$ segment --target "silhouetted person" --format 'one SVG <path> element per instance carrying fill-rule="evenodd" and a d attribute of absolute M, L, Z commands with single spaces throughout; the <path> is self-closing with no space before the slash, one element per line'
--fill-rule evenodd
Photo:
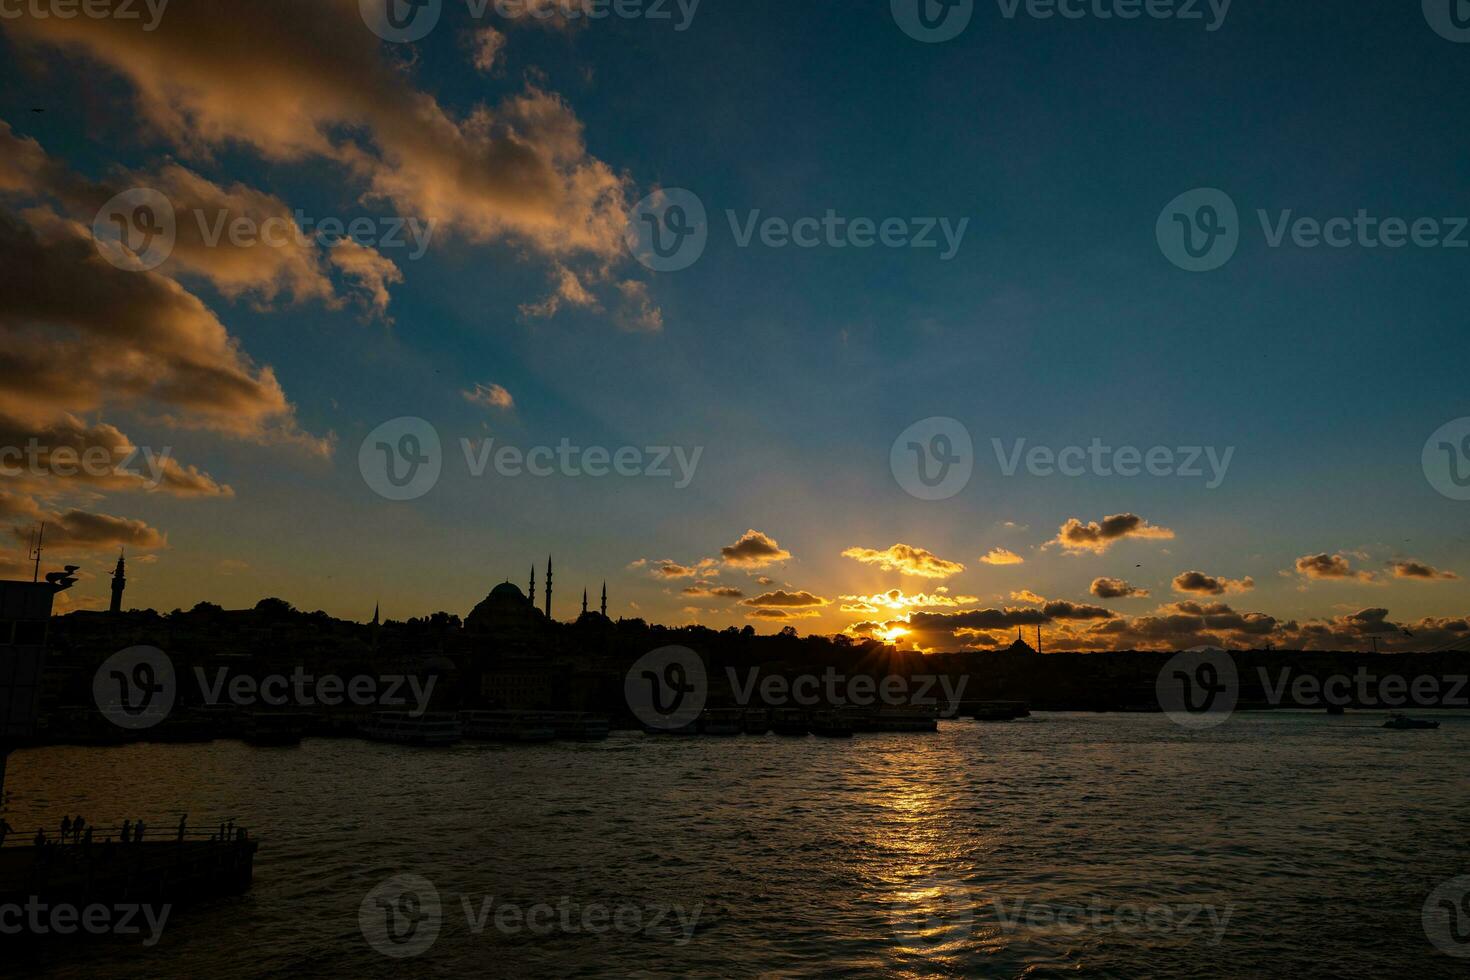
<path fill-rule="evenodd" d="M 47 843 L 47 838 L 43 829 L 38 828 L 37 833 L 34 839 L 34 845 L 39 848 L 44 848 Z"/>
<path fill-rule="evenodd" d="M 132 824 L 130 819 L 125 819 L 121 829 L 120 841 L 125 844 L 130 842 L 131 838 L 131 830 Z"/>
<path fill-rule="evenodd" d="M 85 832 L 81 842 L 84 848 L 90 849 L 93 842 L 93 830 L 90 826 L 85 829 Z"/>
<path fill-rule="evenodd" d="M 2 818 L 0 818 L 0 846 L 3 846 L 9 834 L 15 829 Z"/>
<path fill-rule="evenodd" d="M 84 828 L 86 825 L 86 819 L 80 814 L 75 819 L 73 826 L 73 837 L 74 841 L 79 843 L 82 837 Z"/>
<path fill-rule="evenodd" d="M 70 816 L 64 816 L 60 826 L 60 843 L 65 844 L 73 825 Z"/>
<path fill-rule="evenodd" d="M 134 835 L 134 843 L 142 843 L 144 835 L 145 827 L 144 822 L 140 819 L 135 826 Z"/>
<path fill-rule="evenodd" d="M 178 842 L 182 843 L 186 834 L 187 814 L 183 814 L 180 819 L 177 830 L 177 838 Z"/>

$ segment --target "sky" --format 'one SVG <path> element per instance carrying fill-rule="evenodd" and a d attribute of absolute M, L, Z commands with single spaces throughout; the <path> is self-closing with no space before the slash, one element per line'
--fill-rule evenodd
<path fill-rule="evenodd" d="M 606 580 L 611 616 L 878 637 L 928 650 L 993 647 L 1040 626 L 1051 650 L 1199 645 L 1426 649 L 1468 638 L 1470 406 L 1465 394 L 1470 135 L 1462 123 L 1470 47 L 1448 4 L 1159 3 L 1132 20 L 1128 0 L 1051 4 L 924 2 L 929 34 L 914 0 L 809 3 L 538 0 L 384 6 L 382 0 L 98 2 L 91 17 L 52 0 L 0 2 L 0 450 L 0 515 L 12 529 L 0 575 L 26 577 L 29 534 L 47 521 L 46 567 L 82 566 L 64 609 L 105 607 L 112 563 L 127 550 L 126 607 L 247 606 L 266 595 L 352 619 L 466 612 L 496 584 L 555 562 L 555 616 L 569 620 Z M 56 450 L 92 446 L 111 462 L 77 473 Z"/>

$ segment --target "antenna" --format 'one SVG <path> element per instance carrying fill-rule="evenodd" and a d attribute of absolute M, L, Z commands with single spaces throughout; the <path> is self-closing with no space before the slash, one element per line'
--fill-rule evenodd
<path fill-rule="evenodd" d="M 45 523 L 41 522 L 39 526 L 39 531 L 33 539 L 33 544 L 27 557 L 34 561 L 33 573 L 33 584 L 39 581 L 39 566 L 43 549 L 42 545 L 44 536 L 44 531 Z"/>

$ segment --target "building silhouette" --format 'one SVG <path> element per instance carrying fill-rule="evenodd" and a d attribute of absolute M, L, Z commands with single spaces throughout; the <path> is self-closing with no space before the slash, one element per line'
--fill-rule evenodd
<path fill-rule="evenodd" d="M 114 614 L 120 613 L 122 598 L 126 586 L 124 554 L 120 551 L 119 557 L 111 581 L 111 591 L 110 612 Z"/>

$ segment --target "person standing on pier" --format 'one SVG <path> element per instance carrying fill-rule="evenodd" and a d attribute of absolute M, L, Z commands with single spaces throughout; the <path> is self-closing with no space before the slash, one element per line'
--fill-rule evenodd
<path fill-rule="evenodd" d="M 60 826 L 60 844 L 65 844 L 72 828 L 72 819 L 68 816 L 64 816 Z"/>
<path fill-rule="evenodd" d="M 121 829 L 121 833 L 120 842 L 124 844 L 131 842 L 131 828 L 132 824 L 130 819 L 125 819 Z"/>
<path fill-rule="evenodd" d="M 39 848 L 44 848 L 47 843 L 45 832 L 43 828 L 39 828 L 34 839 L 34 845 Z"/>
<path fill-rule="evenodd" d="M 80 843 L 86 823 L 85 818 L 79 814 L 75 819 L 73 826 L 73 839 L 75 843 Z"/>
<path fill-rule="evenodd" d="M 144 835 L 145 826 L 144 821 L 140 819 L 135 826 L 134 835 L 134 843 L 142 843 Z"/>
<path fill-rule="evenodd" d="M 186 834 L 187 814 L 183 814 L 180 819 L 177 830 L 177 840 L 179 843 L 183 842 Z"/>
<path fill-rule="evenodd" d="M 0 846 L 3 846 L 9 834 L 15 829 L 5 821 L 3 817 L 0 817 Z"/>

